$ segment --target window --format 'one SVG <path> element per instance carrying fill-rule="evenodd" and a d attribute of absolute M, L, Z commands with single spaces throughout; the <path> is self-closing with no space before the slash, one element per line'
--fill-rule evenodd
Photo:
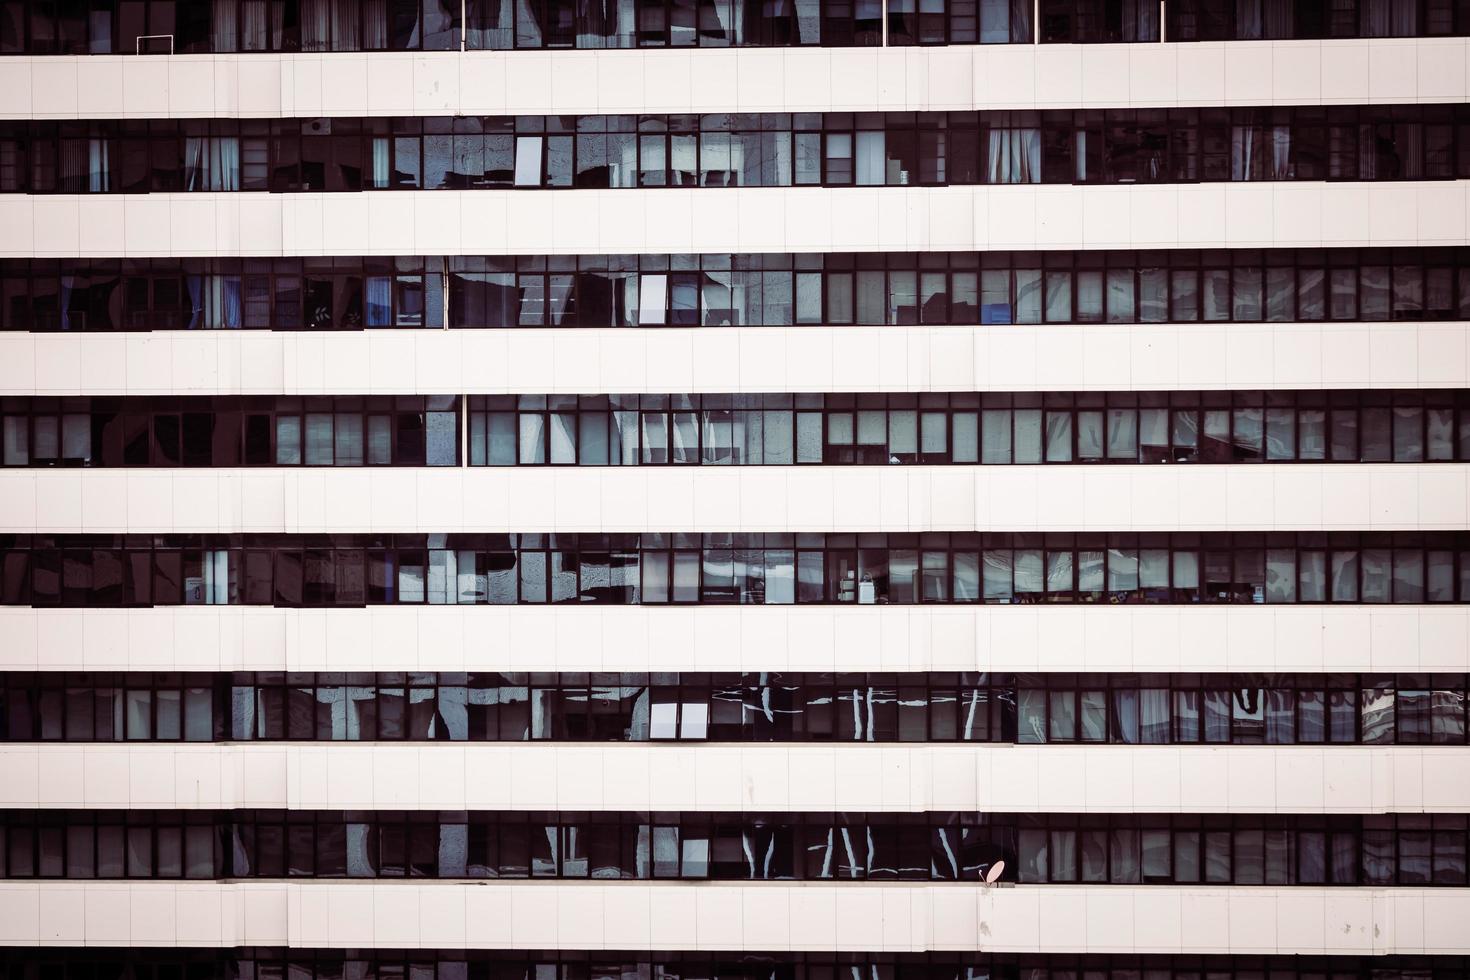
<path fill-rule="evenodd" d="M 1130 109 L 892 113 L 646 115 L 172 120 L 11 121 L 0 124 L 0 190 L 31 193 L 268 192 L 567 187 L 867 186 L 1324 180 L 1451 180 L 1470 176 L 1470 158 L 1463 150 L 1468 110 L 1462 105 L 1349 106 L 1153 110 Z M 952 0 L 894 0 L 905 6 L 889 11 L 902 24 L 896 43 L 933 43 L 944 31 L 974 34 L 977 3 L 986 44 L 1003 42 L 1008 28 L 1026 31 L 1030 8 L 1016 0 L 956 0 L 947 20 L 942 7 Z M 1060 40 L 1127 41 L 1157 31 L 1157 5 L 1143 0 L 1045 0 L 1042 33 L 1061 31 Z M 1445 311 L 1447 279 L 1410 275 L 1394 286 L 1399 317 Z M 355 32 L 356 4 L 346 19 L 329 15 L 338 0 L 317 0 L 308 12 L 305 46 L 320 51 Z M 1274 280 L 1265 312 L 1278 315 L 1296 298 L 1285 279 Z M 1178 306 L 1192 307 L 1190 275 L 1173 279 Z"/>
<path fill-rule="evenodd" d="M 280 673 L 181 675 L 132 673 L 123 688 L 110 675 L 0 673 L 0 705 L 7 706 L 0 739 L 16 742 L 58 741 L 369 740 L 456 741 L 518 740 L 531 736 L 566 741 L 716 740 L 774 742 L 845 740 L 882 741 L 981 741 L 1070 744 L 1208 743 L 1465 745 L 1465 677 L 1461 675 L 1153 675 L 1144 688 L 1130 675 L 915 674 L 899 680 L 883 675 L 806 673 L 621 675 L 587 680 L 584 675 L 414 674 L 406 687 L 401 674 L 294 674 L 288 686 Z M 428 588 L 410 597 L 414 601 L 454 602 L 456 589 L 445 587 L 460 575 L 459 602 L 485 602 L 482 584 L 497 564 L 464 551 L 453 569 L 442 555 L 431 557 Z M 338 562 L 329 580 L 322 554 L 308 552 L 302 587 L 349 602 L 363 601 L 351 566 Z M 627 577 L 604 557 L 602 580 L 624 588 Z M 514 582 L 510 593 L 492 601 L 515 601 Z"/>
<path fill-rule="evenodd" d="M 126 878 L 505 878 L 783 880 L 946 880 L 979 882 L 997 862 L 1005 862 L 1002 879 L 1032 884 L 1354 885 L 1360 861 L 1365 882 L 1381 886 L 1464 887 L 1465 816 L 1168 815 L 1029 813 L 799 813 L 768 815 L 649 814 L 612 811 L 594 815 L 535 811 L 420 812 L 101 810 L 58 810 L 44 812 L 8 811 L 0 819 L 0 872 L 11 878 L 121 879 Z"/>

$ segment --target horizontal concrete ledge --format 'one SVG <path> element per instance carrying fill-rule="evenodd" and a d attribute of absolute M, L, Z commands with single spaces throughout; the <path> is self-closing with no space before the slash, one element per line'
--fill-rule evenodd
<path fill-rule="evenodd" d="M 1353 464 L 981 466 L 515 467 L 121 469 L 9 469 L 0 471 L 0 533 L 366 533 L 1024 531 L 1460 530 L 1470 525 L 1470 463 L 1406 464 Z"/>
<path fill-rule="evenodd" d="M 429 394 L 520 394 L 994 391 L 1109 391 L 1285 389 L 1470 388 L 1470 322 L 1394 322 L 1361 323 L 1201 323 L 863 327 L 835 326 L 700 328 L 541 328 L 332 332 L 234 331 L 56 334 L 0 333 L 0 395 Z"/>
<path fill-rule="evenodd" d="M 186 606 L 137 609 L 39 609 L 0 606 L 0 670 L 585 671 L 895 671 L 1470 672 L 1470 604 L 1429 606 L 1170 606 L 1094 605 L 864 606 L 378 606 L 350 609 L 296 609 L 250 606 Z"/>
<path fill-rule="evenodd" d="M 13 945 L 252 946 L 396 948 L 791 950 L 1247 954 L 1463 954 L 1470 951 L 1470 889 L 1430 889 L 1117 886 L 1029 886 L 1001 888 L 938 884 L 802 884 L 490 883 L 269 882 L 116 884 L 60 882 L 0 884 L 0 942 Z"/>
<path fill-rule="evenodd" d="M 15 118 L 187 117 L 654 112 L 773 112 L 847 110 L 912 110 L 1470 101 L 1465 38 L 1419 38 L 1194 43 L 977 45 L 942 47 L 423 52 L 176 55 L 165 59 L 112 56 L 7 57 L 0 64 L 0 116 Z"/>
<path fill-rule="evenodd" d="M 0 744 L 0 805 L 24 808 L 185 808 L 617 810 L 806 811 L 917 811 L 1277 813 L 1470 812 L 1470 748 L 1460 746 L 1211 746 L 732 743 L 337 743 L 113 744 Z"/>
<path fill-rule="evenodd" d="M 0 196 L 0 257 L 572 254 L 611 253 L 901 251 L 988 249 L 1084 249 L 1463 245 L 1470 241 L 1470 180 L 1399 182 L 1241 182 L 1115 185 L 1003 185 L 936 187 L 793 187 L 420 191 L 270 194 L 241 192 Z"/>

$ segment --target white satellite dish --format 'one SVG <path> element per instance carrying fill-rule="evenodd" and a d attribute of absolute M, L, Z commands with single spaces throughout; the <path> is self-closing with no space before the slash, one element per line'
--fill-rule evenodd
<path fill-rule="evenodd" d="M 999 880 L 1003 874 L 1005 869 L 1005 862 L 1002 860 L 998 860 L 987 870 L 984 881 L 988 884 L 992 884 Z"/>

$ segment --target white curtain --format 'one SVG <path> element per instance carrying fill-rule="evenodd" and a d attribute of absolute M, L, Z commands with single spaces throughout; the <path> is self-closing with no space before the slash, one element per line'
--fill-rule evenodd
<path fill-rule="evenodd" d="M 215 275 L 210 277 L 211 285 L 209 296 L 212 308 L 211 327 L 225 329 L 240 329 L 242 325 L 241 308 L 241 282 L 238 276 Z"/>
<path fill-rule="evenodd" d="M 186 277 L 186 286 L 190 301 L 191 313 L 186 329 L 238 329 L 242 326 L 241 305 L 241 284 L 239 276 L 227 276 L 216 274 L 191 274 Z"/>
<path fill-rule="evenodd" d="M 66 193 L 82 193 L 89 185 L 88 170 L 90 153 L 89 148 L 90 140 L 76 139 L 65 139 L 60 141 L 59 189 Z"/>
<path fill-rule="evenodd" d="M 91 193 L 102 193 L 108 191 L 110 182 L 109 145 L 108 140 L 93 138 L 88 141 L 88 170 L 87 191 Z"/>
<path fill-rule="evenodd" d="M 185 141 L 185 191 L 206 190 L 204 185 L 203 162 L 205 158 L 205 146 L 206 138 L 189 136 Z"/>
<path fill-rule="evenodd" d="M 240 153 L 238 137 L 216 137 L 211 140 L 211 150 L 212 190 L 235 191 L 240 190 Z"/>
<path fill-rule="evenodd" d="M 228 604 L 228 552 L 224 550 L 205 550 L 203 557 L 203 603 L 208 604 Z"/>
<path fill-rule="evenodd" d="M 1417 35 L 1417 6 L 1415 0 L 1391 0 L 1392 4 L 1391 24 L 1394 36 L 1405 37 L 1411 37 Z"/>
<path fill-rule="evenodd" d="M 333 0 L 331 9 L 332 33 L 329 50 L 338 51 L 355 51 L 362 50 L 362 39 L 360 29 L 360 18 L 363 8 L 359 6 L 359 0 Z M 361 0 L 362 4 L 370 5 L 372 0 Z"/>
<path fill-rule="evenodd" d="M 71 330 L 71 297 L 75 287 L 75 276 L 62 274 L 60 286 L 60 300 L 58 314 L 58 325 L 60 330 L 65 331 Z M 86 325 L 83 318 L 83 322 L 79 326 L 84 329 Z"/>
<path fill-rule="evenodd" d="M 234 191 L 240 189 L 239 137 L 187 137 L 185 144 L 185 178 L 187 191 Z"/>
<path fill-rule="evenodd" d="M 1269 125 L 1245 124 L 1232 127 L 1232 179 L 1242 181 L 1287 179 L 1290 175 L 1290 127 L 1286 125 Z"/>
<path fill-rule="evenodd" d="M 239 190 L 239 141 L 237 137 L 187 137 L 185 143 L 185 186 L 187 191 L 230 191 Z"/>
<path fill-rule="evenodd" d="M 382 50 L 388 47 L 389 30 L 387 4 L 386 0 L 363 0 L 361 41 L 361 50 Z M 347 50 L 339 41 L 338 50 Z"/>
<path fill-rule="evenodd" d="M 885 133 L 869 131 L 856 133 L 855 162 L 856 185 L 876 186 L 885 184 Z"/>
<path fill-rule="evenodd" d="M 267 0 L 241 0 L 242 4 L 241 8 L 239 49 L 245 51 L 258 51 L 270 49 L 271 36 L 268 32 L 267 8 Z"/>
<path fill-rule="evenodd" d="M 331 49 L 332 0 L 301 0 L 300 11 L 301 51 L 326 51 Z"/>
<path fill-rule="evenodd" d="M 1235 38 L 1240 39 L 1258 39 L 1263 37 L 1263 23 L 1261 6 L 1264 0 L 1236 0 L 1236 13 Z"/>
<path fill-rule="evenodd" d="M 1032 128 L 990 129 L 988 142 L 987 183 L 1037 183 L 1040 179 L 1040 138 L 1039 129 Z"/>
<path fill-rule="evenodd" d="M 1417 33 L 1417 9 L 1416 0 L 1362 0 L 1360 16 L 1361 32 L 1364 37 L 1408 37 Z"/>
<path fill-rule="evenodd" d="M 203 325 L 205 329 L 232 331 L 240 330 L 240 276 L 204 275 L 203 290 Z"/>
<path fill-rule="evenodd" d="M 368 327 L 392 326 L 391 281 L 389 276 L 368 276 L 365 283 L 366 323 Z"/>
<path fill-rule="evenodd" d="M 1270 178 L 1274 180 L 1288 179 L 1290 175 L 1290 127 L 1286 125 L 1277 125 L 1270 128 L 1270 134 L 1272 154 Z"/>
<path fill-rule="evenodd" d="M 1294 18 L 1295 10 L 1295 0 L 1261 0 L 1265 4 L 1264 21 L 1265 37 L 1273 39 L 1291 38 L 1294 34 L 1295 26 Z"/>
<path fill-rule="evenodd" d="M 239 0 L 213 0 L 212 29 L 214 48 L 215 52 L 233 52 L 238 50 L 237 15 Z"/>
<path fill-rule="evenodd" d="M 185 277 L 186 287 L 190 301 L 190 314 L 186 329 L 201 329 L 207 325 L 204 320 L 205 290 L 204 275 L 190 274 Z"/>
<path fill-rule="evenodd" d="M 1232 176 L 1233 180 L 1248 181 L 1256 178 L 1256 169 L 1259 163 L 1255 146 L 1257 131 L 1254 126 L 1246 125 L 1233 126 L 1232 137 Z"/>
<path fill-rule="evenodd" d="M 387 137 L 374 137 L 371 154 L 371 170 L 370 187 L 374 189 L 389 189 L 391 178 L 391 139 Z"/>
<path fill-rule="evenodd" d="M 1421 125 L 1398 123 L 1393 126 L 1394 146 L 1399 162 L 1399 177 L 1418 179 L 1424 175 L 1424 151 L 1425 140 Z"/>

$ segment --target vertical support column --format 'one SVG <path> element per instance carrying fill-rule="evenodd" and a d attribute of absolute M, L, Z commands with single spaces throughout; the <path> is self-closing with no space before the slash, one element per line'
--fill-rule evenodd
<path fill-rule="evenodd" d="M 1032 32 L 1033 36 L 1033 44 L 1040 44 L 1040 0 L 1033 0 L 1033 28 Z"/>

